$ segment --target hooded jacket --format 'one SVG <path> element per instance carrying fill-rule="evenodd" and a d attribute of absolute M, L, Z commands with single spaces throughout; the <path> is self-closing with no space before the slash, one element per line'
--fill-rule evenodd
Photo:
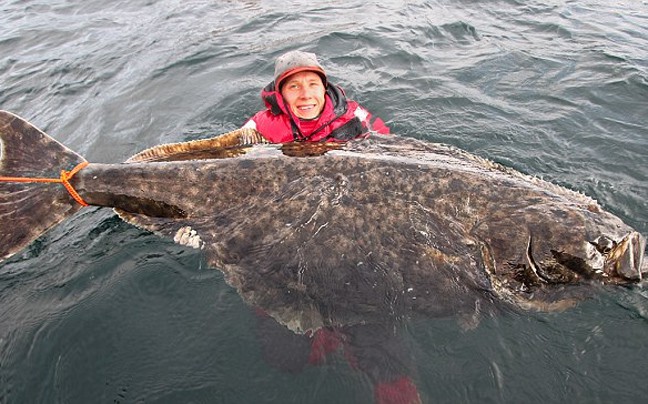
<path fill-rule="evenodd" d="M 273 80 L 262 90 L 261 96 L 267 108 L 255 114 L 243 127 L 257 129 L 265 139 L 273 143 L 282 143 L 296 141 L 318 142 L 323 141 L 333 141 L 344 142 L 365 135 L 371 131 L 389 135 L 389 129 L 380 118 L 372 118 L 371 114 L 356 102 L 347 99 L 343 89 L 327 82 L 325 93 L 325 105 L 319 117 L 311 121 L 301 120 L 292 113 L 277 90 Z"/>

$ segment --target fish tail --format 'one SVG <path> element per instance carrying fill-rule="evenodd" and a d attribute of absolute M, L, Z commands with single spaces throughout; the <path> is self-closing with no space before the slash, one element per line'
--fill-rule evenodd
<path fill-rule="evenodd" d="M 73 214 L 83 206 L 72 197 L 62 171 L 71 170 L 86 160 L 25 120 L 7 111 L 0 111 L 0 261 L 4 260 L 22 249 L 49 229 Z M 40 182 L 32 182 L 31 179 L 43 180 Z"/>

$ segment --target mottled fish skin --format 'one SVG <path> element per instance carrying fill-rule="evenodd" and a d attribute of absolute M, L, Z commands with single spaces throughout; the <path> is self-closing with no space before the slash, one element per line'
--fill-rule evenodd
<path fill-rule="evenodd" d="M 70 181 L 87 203 L 119 209 L 120 216 L 132 224 L 203 251 L 209 264 L 221 271 L 246 302 L 259 307 L 292 330 L 300 333 L 326 326 L 394 322 L 419 313 L 473 319 L 507 306 L 532 310 L 560 310 L 572 306 L 602 284 L 630 284 L 640 282 L 645 244 L 644 238 L 586 196 L 515 171 L 448 146 L 392 136 L 380 137 L 344 144 L 249 144 L 225 147 L 229 151 L 195 160 L 185 158 L 194 151 L 181 145 L 163 149 L 163 161 L 151 162 L 157 157 L 135 158 L 123 164 L 89 164 Z M 12 205 L 12 194 L 28 187 L 0 185 L 0 197 Z M 76 204 L 63 189 L 56 198 L 68 198 L 69 207 Z M 9 241 L 8 230 L 0 230 L 0 234 Z"/>
<path fill-rule="evenodd" d="M 643 253 L 644 239 L 588 197 L 484 160 L 452 147 L 396 137 L 376 138 L 341 146 L 319 147 L 319 157 L 292 157 L 309 145 L 259 145 L 249 147 L 244 155 L 229 159 L 119 165 L 91 165 L 76 177 L 73 184 L 89 202 L 95 201 L 94 194 L 120 194 L 120 198 L 158 201 L 187 213 L 185 218 L 150 217 L 145 211 L 133 214 L 122 212 L 122 217 L 133 224 L 173 239 L 183 227 L 187 244 L 203 249 L 210 265 L 221 270 L 248 303 L 259 306 L 293 331 L 302 332 L 328 325 L 396 321 L 418 312 L 430 315 L 472 317 L 478 312 L 488 312 L 504 302 L 524 309 L 559 310 L 570 307 L 590 291 L 592 284 L 636 282 L 618 275 L 591 242 L 602 236 Z M 108 207 L 118 203 L 101 201 Z M 281 149 L 292 150 L 289 157 Z"/>

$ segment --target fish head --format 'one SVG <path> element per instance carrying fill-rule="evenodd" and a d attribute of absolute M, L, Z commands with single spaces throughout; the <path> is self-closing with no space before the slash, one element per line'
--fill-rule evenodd
<path fill-rule="evenodd" d="M 645 239 L 637 232 L 631 232 L 624 237 L 620 241 L 616 241 L 605 236 L 601 236 L 590 243 L 603 260 L 603 269 L 601 278 L 605 283 L 626 284 L 636 283 L 648 276 L 648 263 L 644 258 L 644 254 L 646 243 Z"/>
<path fill-rule="evenodd" d="M 622 233 L 608 232 L 599 232 L 593 237 L 583 237 L 582 228 L 571 232 L 566 232 L 559 236 L 554 233 L 545 238 L 538 236 L 528 238 L 525 253 L 519 251 L 515 258 L 510 254 L 506 265 L 491 268 L 490 273 L 497 273 L 497 276 L 490 276 L 493 287 L 497 294 L 511 301 L 521 308 L 537 311 L 561 311 L 574 306 L 591 296 L 597 289 L 597 285 L 611 285 L 628 286 L 639 283 L 648 278 L 648 260 L 645 256 L 646 240 L 641 234 L 633 230 L 628 230 Z M 495 248 L 494 254 L 502 253 Z"/>
<path fill-rule="evenodd" d="M 535 262 L 530 258 L 530 264 L 543 283 L 588 283 L 592 281 L 604 284 L 625 285 L 638 283 L 648 276 L 648 268 L 644 260 L 644 252 L 646 244 L 645 238 L 636 231 L 631 231 L 621 236 L 599 235 L 592 240 L 582 241 L 575 248 L 550 249 L 550 258 Z"/>

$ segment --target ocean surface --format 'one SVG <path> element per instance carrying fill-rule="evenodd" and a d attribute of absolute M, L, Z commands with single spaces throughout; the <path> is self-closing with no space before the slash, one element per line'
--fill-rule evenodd
<path fill-rule="evenodd" d="M 260 89 L 272 79 L 274 58 L 296 48 L 317 53 L 332 80 L 344 87 L 348 95 L 385 120 L 396 134 L 449 144 L 589 195 L 644 235 L 648 233 L 648 0 L 547 0 L 326 1 L 68 0 L 5 0 L 0 2 L 0 108 L 19 114 L 93 162 L 118 163 L 144 148 L 162 143 L 204 138 L 236 129 L 261 107 Z M 340 356 L 297 373 L 284 372 L 264 359 L 254 313 L 215 270 L 206 266 L 202 255 L 122 222 L 110 209 L 86 208 L 39 239 L 25 251 L 0 264 L 0 403 L 372 403 L 372 384 Z M 487 319 L 468 331 L 454 319 L 421 319 L 409 325 L 403 336 L 417 367 L 416 382 L 424 403 L 639 403 L 648 397 L 648 290 L 644 287 L 610 289 L 570 310 L 558 313 L 514 313 Z"/>

